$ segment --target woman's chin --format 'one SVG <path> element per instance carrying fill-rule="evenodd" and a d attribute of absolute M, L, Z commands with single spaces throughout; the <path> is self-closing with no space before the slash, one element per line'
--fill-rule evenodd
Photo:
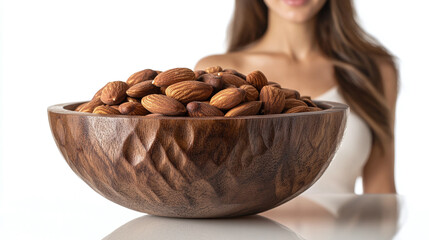
<path fill-rule="evenodd" d="M 310 15 L 307 13 L 299 11 L 290 11 L 282 14 L 281 17 L 288 21 L 288 22 L 300 24 L 298 23 L 304 23 L 310 21 L 313 17 L 314 16 Z"/>
<path fill-rule="evenodd" d="M 314 18 L 326 2 L 326 0 L 280 0 L 282 1 L 276 0 L 265 0 L 265 2 L 270 11 L 278 15 L 282 18 L 288 21 L 295 23 L 304 23 Z"/>

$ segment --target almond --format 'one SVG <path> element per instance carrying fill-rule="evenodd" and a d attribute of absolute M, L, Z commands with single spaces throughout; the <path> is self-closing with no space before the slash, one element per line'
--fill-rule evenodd
<path fill-rule="evenodd" d="M 244 80 L 246 80 L 246 75 L 243 74 L 233 69 L 224 69 L 223 72 L 232 74 L 237 76 L 243 79 Z"/>
<path fill-rule="evenodd" d="M 208 73 L 215 73 L 223 71 L 221 70 L 223 69 L 219 66 L 212 66 L 214 67 L 209 67 L 204 70 Z"/>
<path fill-rule="evenodd" d="M 175 68 L 163 72 L 157 75 L 155 79 L 154 79 L 152 83 L 156 86 L 161 87 L 167 87 L 172 84 L 183 81 L 195 80 L 195 74 L 191 69 L 185 68 Z"/>
<path fill-rule="evenodd" d="M 120 105 L 119 108 L 120 113 L 126 115 L 145 115 L 149 114 L 149 112 L 148 110 L 144 108 L 142 104 L 138 102 L 125 102 Z"/>
<path fill-rule="evenodd" d="M 140 102 L 140 100 L 136 99 L 137 98 L 127 97 L 126 100 L 128 102 Z"/>
<path fill-rule="evenodd" d="M 309 107 L 310 111 L 321 111 L 324 109 L 317 107 Z"/>
<path fill-rule="evenodd" d="M 193 101 L 202 101 L 207 100 L 211 95 L 214 89 L 208 84 L 203 82 L 195 81 L 185 81 L 169 85 L 165 91 L 166 95 L 177 100 L 182 103 L 186 104 Z"/>
<path fill-rule="evenodd" d="M 94 99 L 98 97 L 98 98 L 102 96 L 101 95 L 102 91 L 107 84 L 105 85 L 100 89 L 99 89 L 93 97 L 92 99 Z"/>
<path fill-rule="evenodd" d="M 224 110 L 228 110 L 236 106 L 242 102 L 244 101 L 245 96 L 245 92 L 243 89 L 237 88 L 227 88 L 229 89 L 224 89 L 220 91 L 213 96 L 210 101 L 210 105 L 217 107 L 219 109 Z"/>
<path fill-rule="evenodd" d="M 152 94 L 144 97 L 143 97 L 141 102 L 144 108 L 145 108 L 152 113 L 157 113 L 165 115 L 173 116 L 178 115 L 183 115 L 186 113 L 186 109 L 184 105 L 178 101 L 170 97 L 160 94 Z"/>
<path fill-rule="evenodd" d="M 260 71 L 256 70 L 258 71 L 254 71 L 247 75 L 246 80 L 249 83 L 258 89 L 259 92 L 265 85 L 268 85 L 268 83 L 267 79 L 264 74 Z"/>
<path fill-rule="evenodd" d="M 303 101 L 292 98 L 287 98 L 289 99 L 285 99 L 285 103 L 283 111 L 299 106 L 306 106 L 308 105 L 304 102 Z"/>
<path fill-rule="evenodd" d="M 281 87 L 277 82 L 269 82 L 264 74 L 260 71 L 253 71 L 247 76 L 233 69 L 223 69 L 219 66 L 214 66 L 203 70 L 193 70 L 186 68 L 174 68 L 164 72 L 147 69 L 137 72 L 130 76 L 126 82 L 118 81 L 110 82 L 97 91 L 92 100 L 76 107 L 75 111 L 90 113 L 136 115 L 146 115 L 150 117 L 187 115 L 196 117 L 211 116 L 224 116 L 228 117 L 264 114 L 274 114 L 290 112 L 322 111 L 309 97 L 301 96 L 298 91 Z"/>
<path fill-rule="evenodd" d="M 166 115 L 155 113 L 151 113 L 146 115 L 145 116 L 145 117 L 152 118 L 161 117 Z"/>
<path fill-rule="evenodd" d="M 224 116 L 223 112 L 217 108 L 207 103 L 203 102 L 194 101 L 187 104 L 186 106 L 189 116 L 194 117 L 201 117 L 220 116 Z"/>
<path fill-rule="evenodd" d="M 223 85 L 223 89 L 232 88 L 238 88 L 236 86 L 231 84 L 225 83 Z"/>
<path fill-rule="evenodd" d="M 146 69 L 135 73 L 130 76 L 126 82 L 130 87 L 138 83 L 149 80 L 153 80 L 158 74 L 157 72 L 151 69 Z"/>
<path fill-rule="evenodd" d="M 287 111 L 284 112 L 286 113 L 292 113 L 305 112 L 322 111 L 322 109 L 317 107 L 300 106 L 298 106 L 287 110 Z"/>
<path fill-rule="evenodd" d="M 259 96 L 259 93 L 257 89 L 251 85 L 243 85 L 239 87 L 244 90 L 245 90 L 245 102 L 254 101 L 258 100 Z"/>
<path fill-rule="evenodd" d="M 100 97 L 93 99 L 89 102 L 82 106 L 79 111 L 80 112 L 92 113 L 96 107 L 103 105 L 103 103 L 100 98 Z"/>
<path fill-rule="evenodd" d="M 79 111 L 88 103 L 86 102 L 85 102 L 81 104 L 76 107 L 74 111 Z"/>
<path fill-rule="evenodd" d="M 281 85 L 275 82 L 268 82 L 268 85 L 279 88 L 281 88 Z"/>
<path fill-rule="evenodd" d="M 243 85 L 250 84 L 241 78 L 235 75 L 228 73 L 223 72 L 219 72 L 217 75 L 221 77 L 224 83 L 235 85 L 237 87 L 239 87 Z"/>
<path fill-rule="evenodd" d="M 201 76 L 200 77 L 199 79 L 203 82 L 208 84 L 211 85 L 216 92 L 221 90 L 223 87 L 224 83 L 221 77 L 213 74 L 205 74 Z"/>
<path fill-rule="evenodd" d="M 275 87 L 269 86 L 265 86 L 261 89 L 260 94 L 260 99 L 264 104 L 264 114 L 277 114 L 282 112 L 284 108 L 286 98 L 285 97 L 284 92 L 280 89 Z"/>
<path fill-rule="evenodd" d="M 205 75 L 203 74 L 207 74 L 207 72 L 203 70 L 195 70 L 194 72 L 195 76 L 195 80 L 196 78 L 198 80 L 200 76 Z"/>
<path fill-rule="evenodd" d="M 298 91 L 290 89 L 285 88 L 281 88 L 282 90 L 285 94 L 285 98 L 291 98 L 300 99 L 300 95 Z"/>
<path fill-rule="evenodd" d="M 317 105 L 313 102 L 309 96 L 305 96 L 301 97 L 301 100 L 307 104 L 307 106 L 312 107 L 317 107 Z"/>
<path fill-rule="evenodd" d="M 115 115 L 121 114 L 120 113 L 120 112 L 114 108 L 110 106 L 106 106 L 102 105 L 103 106 L 99 106 L 94 109 L 93 113 L 98 114 Z"/>
<path fill-rule="evenodd" d="M 140 98 L 150 94 L 159 93 L 160 91 L 158 87 L 154 85 L 153 85 L 151 80 L 147 80 L 136 84 L 130 87 L 126 92 L 127 95 L 131 97 Z"/>
<path fill-rule="evenodd" d="M 113 105 L 121 103 L 126 97 L 126 92 L 128 88 L 128 86 L 125 82 L 119 81 L 115 81 L 113 82 L 109 82 L 103 89 L 100 97 L 102 102 L 108 105 Z"/>
<path fill-rule="evenodd" d="M 305 112 L 309 112 L 312 110 L 307 106 L 296 106 L 296 107 L 288 109 L 285 113 L 294 113 Z"/>
<path fill-rule="evenodd" d="M 245 116 L 253 115 L 257 115 L 261 109 L 262 103 L 261 101 L 249 101 L 251 102 L 246 102 L 239 105 L 235 107 L 228 111 L 225 115 L 225 117 Z"/>

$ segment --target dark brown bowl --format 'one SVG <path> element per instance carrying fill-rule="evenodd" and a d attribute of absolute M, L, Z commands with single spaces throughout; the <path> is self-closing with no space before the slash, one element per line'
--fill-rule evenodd
<path fill-rule="evenodd" d="M 325 111 L 227 118 L 221 117 L 201 118 L 179 117 L 159 117 L 153 118 L 138 116 L 100 115 L 71 111 L 81 103 L 60 104 L 47 108 L 51 129 L 57 145 L 67 162 L 76 174 L 96 191 L 108 199 L 125 207 L 150 214 L 161 216 L 192 218 L 209 218 L 241 216 L 259 213 L 277 206 L 297 196 L 311 186 L 322 174 L 329 164 L 342 138 L 346 121 L 347 105 L 331 102 L 315 102 Z"/>

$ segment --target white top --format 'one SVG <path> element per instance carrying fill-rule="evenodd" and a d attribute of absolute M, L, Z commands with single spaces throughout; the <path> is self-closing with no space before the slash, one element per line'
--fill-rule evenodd
<path fill-rule="evenodd" d="M 307 190 L 304 194 L 319 193 L 354 193 L 355 182 L 358 177 L 362 175 L 362 171 L 371 151 L 372 135 L 369 126 L 355 113 L 349 110 L 346 126 L 342 141 L 334 157 L 325 172 L 316 183 Z M 323 100 L 343 103 L 347 104 L 336 87 L 334 87 L 314 100 Z"/>

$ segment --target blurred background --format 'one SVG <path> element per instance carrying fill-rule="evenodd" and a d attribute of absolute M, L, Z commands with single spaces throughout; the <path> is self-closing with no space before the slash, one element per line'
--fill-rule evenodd
<path fill-rule="evenodd" d="M 3 0 L 1 4 L 0 97 L 0 236 L 13 237 L 4 239 L 19 239 L 31 236 L 66 239 L 101 238 L 117 227 L 142 214 L 124 208 L 105 199 L 91 189 L 71 171 L 57 148 L 50 132 L 47 114 L 47 106 L 60 103 L 87 100 L 108 81 L 125 80 L 134 72 L 147 68 L 162 70 L 180 66 L 192 68 L 201 57 L 226 51 L 226 30 L 232 13 L 234 2 L 226 0 L 210 1 L 190 0 L 186 1 L 88 0 L 63 1 L 45 0 Z M 401 85 L 397 107 L 396 138 L 396 181 L 399 194 L 404 195 L 407 203 L 407 215 L 428 216 L 429 212 L 422 212 L 420 207 L 428 202 L 428 194 L 426 184 L 428 180 L 429 158 L 427 153 L 429 129 L 426 107 L 429 84 L 428 63 L 429 49 L 428 16 L 429 2 L 419 1 L 380 0 L 376 1 L 355 0 L 355 6 L 362 26 L 385 45 L 398 59 Z M 406 222 L 398 235 L 398 239 L 411 234 L 406 226 L 411 225 L 425 227 L 424 217 Z M 355 190 L 361 193 L 361 186 Z"/>

